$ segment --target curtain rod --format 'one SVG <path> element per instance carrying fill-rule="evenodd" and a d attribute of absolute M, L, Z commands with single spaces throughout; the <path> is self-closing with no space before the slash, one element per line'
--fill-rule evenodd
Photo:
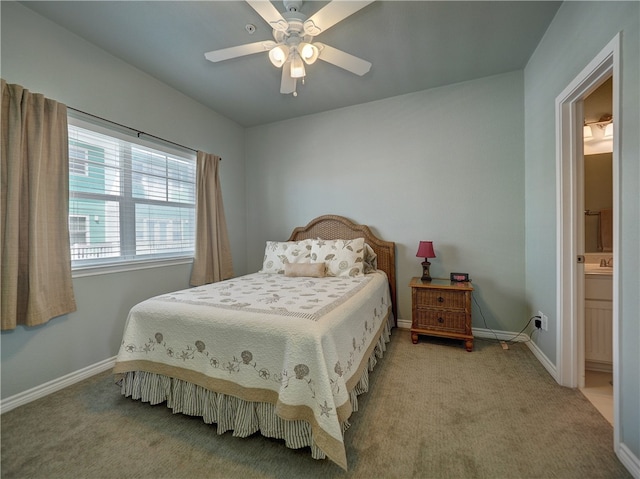
<path fill-rule="evenodd" d="M 183 148 L 197 153 L 198 150 L 194 149 L 166 139 L 147 133 L 125 125 L 115 122 L 93 114 L 68 106 L 67 108 L 76 112 L 98 119 L 118 126 L 132 131 L 136 132 L 139 139 L 141 135 L 143 135 Z"/>

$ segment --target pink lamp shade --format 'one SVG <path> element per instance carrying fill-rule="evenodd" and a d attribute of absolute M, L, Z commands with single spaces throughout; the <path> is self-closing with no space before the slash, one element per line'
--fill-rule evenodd
<path fill-rule="evenodd" d="M 422 263 L 423 273 L 421 279 L 423 281 L 431 281 L 430 271 L 429 273 L 430 264 L 427 258 L 435 258 L 436 256 L 433 247 L 433 241 L 420 241 L 419 246 L 416 256 L 417 257 L 425 258 Z"/>
<path fill-rule="evenodd" d="M 435 258 L 436 256 L 433 247 L 433 241 L 420 241 L 419 246 L 416 257 L 427 258 Z"/>

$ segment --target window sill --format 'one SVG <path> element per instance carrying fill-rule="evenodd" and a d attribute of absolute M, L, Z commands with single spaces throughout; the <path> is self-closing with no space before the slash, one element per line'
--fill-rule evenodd
<path fill-rule="evenodd" d="M 107 265 L 78 267 L 72 270 L 72 278 L 76 278 L 131 271 L 171 266 L 183 264 L 189 264 L 193 262 L 193 257 L 179 258 L 143 261 L 125 262 Z"/>

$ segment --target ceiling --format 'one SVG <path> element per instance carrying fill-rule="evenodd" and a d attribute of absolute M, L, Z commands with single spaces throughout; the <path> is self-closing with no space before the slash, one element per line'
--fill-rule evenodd
<path fill-rule="evenodd" d="M 522 69 L 539 43 L 561 2 L 491 1 L 376 1 L 319 35 L 316 40 L 371 62 L 372 69 L 362 78 L 321 60 L 308 67 L 305 84 L 298 87 L 298 97 L 280 94 L 280 70 L 271 65 L 265 52 L 216 63 L 206 61 L 204 52 L 273 38 L 271 30 L 262 18 L 243 0 L 230 1 L 25 1 L 23 5 L 243 126 L 249 127 L 353 105 L 445 85 Z M 328 2 L 308 1 L 299 9 L 309 17 Z M 252 23 L 257 30 L 252 35 L 244 28 Z M 280 12 L 285 11 L 282 2 L 273 3 Z"/>

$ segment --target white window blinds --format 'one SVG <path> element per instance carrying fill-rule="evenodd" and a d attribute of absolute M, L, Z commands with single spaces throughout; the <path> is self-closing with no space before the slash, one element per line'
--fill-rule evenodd
<path fill-rule="evenodd" d="M 69 122 L 69 219 L 72 265 L 74 269 L 90 266 L 110 265 L 116 263 L 145 261 L 193 256 L 195 231 L 195 154 L 182 153 L 115 131 L 70 117 Z"/>

